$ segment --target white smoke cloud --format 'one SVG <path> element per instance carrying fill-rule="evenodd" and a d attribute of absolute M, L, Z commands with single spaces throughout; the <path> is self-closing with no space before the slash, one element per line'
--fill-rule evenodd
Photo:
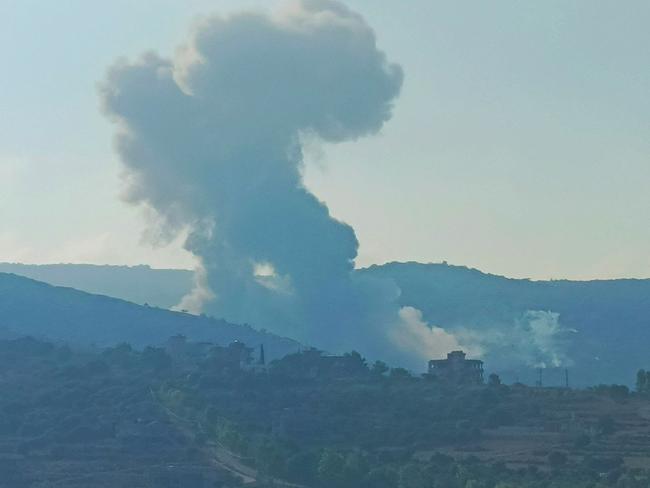
<path fill-rule="evenodd" d="M 483 351 L 483 356 L 489 359 L 496 366 L 505 366 L 509 367 L 523 365 L 536 368 L 563 367 L 571 366 L 573 362 L 567 353 L 570 336 L 576 333 L 576 329 L 568 328 L 561 324 L 559 314 L 551 311 L 528 310 L 519 317 L 511 324 L 505 324 L 497 328 L 480 329 L 464 329 L 456 332 L 460 341 L 473 346 Z"/>
<path fill-rule="evenodd" d="M 194 286 L 192 290 L 182 298 L 180 303 L 172 309 L 179 311 L 185 311 L 194 314 L 198 314 L 202 312 L 205 304 L 215 299 L 215 295 L 208 284 L 208 277 L 205 270 L 201 265 L 194 271 Z"/>
<path fill-rule="evenodd" d="M 444 358 L 449 351 L 464 349 L 471 356 L 482 356 L 482 350 L 475 344 L 462 344 L 456 336 L 442 328 L 428 325 L 423 319 L 421 310 L 407 306 L 400 309 L 399 314 L 400 320 L 396 327 L 390 330 L 390 336 L 396 345 L 403 350 L 417 355 L 422 361 L 437 358 Z"/>
<path fill-rule="evenodd" d="M 527 311 L 524 315 L 523 319 L 518 323 L 518 328 L 524 336 L 530 337 L 530 345 L 529 354 L 536 359 L 535 367 L 558 367 L 571 365 L 571 361 L 566 352 L 566 343 L 567 335 L 577 332 L 576 330 L 563 327 L 559 320 L 560 314 L 548 311 Z"/>

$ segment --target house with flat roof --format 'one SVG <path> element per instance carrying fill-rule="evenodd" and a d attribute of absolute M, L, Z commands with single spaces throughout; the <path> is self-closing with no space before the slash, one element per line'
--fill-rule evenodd
<path fill-rule="evenodd" d="M 483 375 L 483 361 L 474 359 L 467 359 L 466 354 L 461 350 L 449 352 L 446 359 L 434 360 L 430 360 L 428 366 L 428 374 L 432 377 L 445 382 L 453 384 L 483 384 L 484 380 Z"/>

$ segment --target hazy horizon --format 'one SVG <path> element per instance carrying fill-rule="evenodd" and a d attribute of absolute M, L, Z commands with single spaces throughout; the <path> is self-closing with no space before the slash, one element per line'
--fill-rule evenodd
<path fill-rule="evenodd" d="M 0 223 L 0 487 L 367 488 L 650 488 L 650 48 L 650 1 L 565 0 L 480 2 L 465 0 L 0 0 Z"/>
<path fill-rule="evenodd" d="M 304 175 L 307 187 L 326 203 L 334 217 L 353 226 L 360 242 L 357 267 L 394 261 L 448 262 L 510 277 L 540 279 L 650 278 L 649 184 L 650 72 L 646 58 L 650 35 L 646 27 L 650 6 L 640 1 L 612 4 L 591 2 L 479 5 L 466 3 L 414 2 L 393 9 L 390 2 L 345 1 L 373 26 L 380 49 L 404 69 L 404 83 L 392 116 L 378 135 L 337 144 L 315 143 L 306 145 Z M 142 211 L 122 202 L 121 169 L 112 144 L 111 128 L 99 110 L 97 86 L 114 60 L 123 56 L 132 61 L 148 49 L 171 55 L 198 17 L 213 14 L 227 15 L 245 8 L 276 6 L 279 2 L 228 0 L 148 3 L 71 1 L 66 4 L 0 1 L 0 44 L 7 74 L 0 97 L 3 116 L 0 126 L 0 261 L 42 263 L 146 264 L 164 268 L 192 268 L 195 259 L 182 248 L 182 236 L 159 248 Z"/>
<path fill-rule="evenodd" d="M 468 266 L 461 263 L 453 263 L 446 261 L 431 261 L 427 262 L 419 261 L 399 261 L 395 260 L 382 263 L 373 263 L 354 269 L 363 270 L 376 266 L 380 267 L 393 264 L 441 265 L 459 268 L 465 268 L 479 272 L 485 275 L 495 276 L 503 278 L 536 282 L 559 281 L 584 282 L 610 281 L 627 280 L 638 280 L 643 281 L 650 280 L 650 277 L 620 277 L 581 279 L 561 278 L 540 278 L 514 277 L 502 274 L 491 272 L 488 270 Z M 36 266 L 84 266 L 118 268 L 130 268 L 147 267 L 155 271 L 180 271 L 194 273 L 196 270 L 190 267 L 164 267 L 152 265 L 146 263 L 136 264 L 124 264 L 81 262 L 24 262 L 0 261 L 0 265 L 23 266 L 29 267 Z"/>

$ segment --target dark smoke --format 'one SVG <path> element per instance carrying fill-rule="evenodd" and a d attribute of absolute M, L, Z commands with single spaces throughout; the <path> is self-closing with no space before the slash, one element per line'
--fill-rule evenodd
<path fill-rule="evenodd" d="M 391 341 L 388 329 L 402 320 L 395 300 L 400 291 L 391 283 L 352 276 L 358 243 L 352 227 L 333 218 L 324 204 L 305 188 L 302 178 L 301 137 L 307 135 L 329 142 L 341 142 L 376 133 L 391 116 L 393 102 L 399 93 L 403 76 L 400 66 L 388 62 L 384 53 L 377 48 L 374 32 L 360 16 L 339 3 L 323 0 L 303 0 L 276 14 L 242 13 L 226 18 L 214 17 L 204 20 L 172 60 L 149 53 L 135 63 L 120 62 L 111 69 L 101 91 L 106 112 L 118 125 L 117 148 L 126 169 L 127 201 L 152 207 L 172 234 L 184 229 L 190 231 L 185 247 L 201 260 L 195 292 L 186 298 L 183 306 L 266 328 L 333 351 L 356 348 L 370 354 L 391 355 L 387 348 L 399 350 Z"/>
<path fill-rule="evenodd" d="M 377 47 L 374 33 L 360 16 L 339 3 L 326 0 L 302 0 L 276 14 L 242 13 L 227 18 L 213 17 L 204 20 L 172 60 L 150 53 L 134 63 L 121 62 L 112 67 L 101 89 L 105 111 L 118 126 L 117 147 L 125 168 L 126 200 L 153 210 L 165 234 L 172 236 L 187 232 L 185 247 L 199 259 L 195 288 L 179 307 L 265 328 L 333 352 L 356 349 L 369 356 L 420 369 L 426 360 L 462 346 L 478 356 L 511 342 L 520 355 L 510 355 L 515 362 L 566 362 L 558 352 L 557 323 L 538 317 L 513 330 L 509 325 L 490 330 L 469 329 L 452 334 L 427 324 L 418 309 L 396 305 L 400 290 L 390 281 L 353 272 L 358 243 L 352 227 L 331 217 L 327 206 L 305 188 L 302 177 L 302 141 L 305 137 L 335 143 L 375 134 L 389 118 L 404 77 L 399 66 L 389 62 Z"/>

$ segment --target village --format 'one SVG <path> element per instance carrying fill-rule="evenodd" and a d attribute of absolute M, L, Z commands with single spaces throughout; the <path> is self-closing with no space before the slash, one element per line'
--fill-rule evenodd
<path fill-rule="evenodd" d="M 267 371 L 268 367 L 263 343 L 256 349 L 238 341 L 233 342 L 226 347 L 207 342 L 189 342 L 184 335 L 176 335 L 169 338 L 165 345 L 165 350 L 178 366 L 189 365 L 194 361 L 209 359 L 219 368 L 238 369 L 249 371 Z M 333 378 L 358 375 L 366 371 L 365 361 L 360 354 L 353 352 L 343 355 L 329 355 L 315 348 L 305 348 L 299 354 L 284 356 L 275 367 L 281 369 L 283 374 L 298 378 Z M 484 383 L 484 370 L 483 361 L 476 359 L 468 359 L 462 350 L 448 352 L 446 359 L 433 359 L 429 361 L 427 371 L 423 377 L 449 384 L 462 385 L 480 385 Z M 493 374 L 492 381 L 499 381 Z"/>

